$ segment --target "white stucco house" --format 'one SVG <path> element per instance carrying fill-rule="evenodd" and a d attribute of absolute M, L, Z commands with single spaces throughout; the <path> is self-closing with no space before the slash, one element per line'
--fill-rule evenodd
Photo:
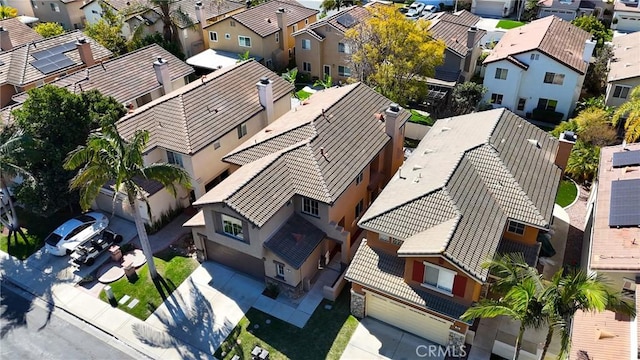
<path fill-rule="evenodd" d="M 579 97 L 588 65 L 595 47 L 595 42 L 591 41 L 591 34 L 555 16 L 549 16 L 511 30 L 505 34 L 484 62 L 486 69 L 483 84 L 487 89 L 484 100 L 495 108 L 507 108 L 519 115 L 529 118 L 546 117 L 553 112 L 561 113 L 564 120 L 571 114 Z M 548 120 L 543 118 L 538 120 Z"/>
<path fill-rule="evenodd" d="M 640 31 L 640 0 L 616 0 L 614 4 L 614 10 L 611 28 L 620 32 L 624 32 L 628 33 Z"/>
<path fill-rule="evenodd" d="M 496 17 L 498 18 L 508 16 L 518 9 L 516 9 L 517 0 L 472 0 L 471 7 L 471 12 L 474 14 L 487 17 Z"/>

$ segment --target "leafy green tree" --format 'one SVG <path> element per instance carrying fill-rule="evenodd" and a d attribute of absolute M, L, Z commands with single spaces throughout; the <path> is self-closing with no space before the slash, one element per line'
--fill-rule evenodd
<path fill-rule="evenodd" d="M 590 63 L 586 73 L 583 88 L 591 95 L 595 97 L 605 94 L 608 72 L 608 63 L 611 58 L 613 58 L 613 52 L 610 45 L 605 45 L 596 49 L 594 62 Z"/>
<path fill-rule="evenodd" d="M 577 104 L 576 109 L 574 112 L 574 116 L 577 116 L 579 113 L 588 108 L 597 108 L 605 110 L 609 115 L 610 118 L 613 113 L 613 108 L 606 106 L 604 94 L 595 97 L 588 97 L 580 100 Z"/>
<path fill-rule="evenodd" d="M 592 34 L 593 38 L 596 42 L 596 48 L 598 49 L 604 46 L 604 43 L 612 40 L 613 36 L 613 30 L 608 28 L 596 17 L 592 15 L 587 16 L 580 16 L 572 20 L 572 24 Z"/>
<path fill-rule="evenodd" d="M 125 39 L 122 35 L 122 30 L 124 23 L 122 16 L 114 11 L 111 7 L 104 2 L 100 2 L 102 15 L 99 21 L 93 24 L 86 24 L 84 31 L 86 35 L 95 40 L 116 55 L 120 55 L 127 52 L 127 44 Z"/>
<path fill-rule="evenodd" d="M 195 23 L 186 12 L 182 10 L 180 0 L 149 0 L 145 2 L 140 2 L 127 8 L 124 12 L 125 15 L 138 14 L 154 11 L 159 14 L 163 25 L 162 35 L 165 42 L 174 44 L 181 48 L 183 48 L 179 38 L 179 27 L 195 29 L 196 25 Z M 146 26 L 143 21 L 138 27 Z M 133 30 L 137 33 L 137 28 Z"/>
<path fill-rule="evenodd" d="M 628 101 L 617 108 L 614 113 L 612 121 L 615 126 L 619 126 L 620 124 L 624 124 L 625 134 L 625 140 L 629 142 L 635 142 L 640 140 L 640 86 L 636 86 L 630 93 Z"/>
<path fill-rule="evenodd" d="M 574 146 L 568 160 L 565 172 L 575 180 L 582 183 L 591 182 L 597 173 L 599 161 L 600 148 L 597 146 L 589 144 L 579 139 Z"/>
<path fill-rule="evenodd" d="M 94 90 L 78 94 L 71 93 L 69 90 L 51 85 L 46 85 L 42 87 L 29 90 L 29 95 L 22 107 L 13 111 L 16 125 L 31 139 L 24 147 L 24 151 L 16 155 L 16 163 L 33 176 L 33 181 L 27 181 L 17 188 L 17 196 L 26 209 L 35 214 L 49 215 L 66 206 L 72 206 L 78 202 L 78 193 L 68 192 L 68 183 L 73 174 L 61 167 L 67 153 L 79 145 L 84 144 L 90 131 L 100 126 L 114 122 L 126 113 L 124 106 L 111 97 L 104 97 Z"/>
<path fill-rule="evenodd" d="M 291 84 L 294 88 L 292 91 L 292 95 L 296 98 L 298 98 L 298 96 L 296 90 L 295 91 L 296 82 L 298 74 L 298 69 L 296 68 L 292 68 L 294 69 L 288 70 L 281 75 L 284 80 Z"/>
<path fill-rule="evenodd" d="M 323 0 L 321 4 L 320 5 L 320 10 L 321 8 L 323 14 L 325 15 L 330 11 L 334 10 L 338 11 L 342 8 L 354 5 L 358 5 L 362 2 L 358 1 L 348 0 Z"/>
<path fill-rule="evenodd" d="M 179 44 L 174 43 L 170 41 L 166 41 L 160 33 L 156 32 L 157 33 L 152 34 L 139 38 L 134 36 L 127 44 L 128 51 L 133 51 L 140 48 L 153 44 L 157 44 L 175 56 L 179 59 L 184 61 L 186 57 L 181 48 Z"/>
<path fill-rule="evenodd" d="M 250 60 L 248 59 L 253 59 L 250 55 L 250 53 L 248 49 L 247 51 L 246 51 L 242 53 L 238 54 L 238 60 L 235 62 L 239 63 L 243 61 Z"/>
<path fill-rule="evenodd" d="M 353 50 L 350 63 L 352 77 L 376 89 L 385 96 L 401 104 L 407 104 L 409 100 L 425 93 L 427 88 L 425 77 L 433 76 L 435 67 L 442 64 L 445 46 L 443 42 L 432 38 L 429 33 L 428 28 L 430 23 L 424 20 L 410 21 L 393 6 L 376 6 L 368 8 L 370 13 L 368 17 L 347 31 L 345 37 Z"/>
<path fill-rule="evenodd" d="M 478 110 L 478 107 L 483 97 L 487 90 L 483 85 L 472 82 L 468 81 L 469 82 L 460 83 L 455 86 L 451 94 L 451 100 L 455 115 L 461 115 L 470 113 Z"/>
<path fill-rule="evenodd" d="M 34 29 L 37 33 L 45 38 L 51 37 L 59 35 L 64 34 L 65 30 L 59 23 L 53 22 L 46 22 L 35 25 Z"/>
<path fill-rule="evenodd" d="M 328 75 L 324 75 L 326 76 L 322 79 L 319 79 L 314 82 L 314 87 L 322 87 L 324 90 L 333 86 L 332 79 L 332 77 Z"/>
<path fill-rule="evenodd" d="M 0 5 L 0 19 L 6 19 L 13 18 L 17 17 L 18 13 L 18 10 L 12 7 L 4 5 Z"/>
<path fill-rule="evenodd" d="M 189 174 L 184 169 L 172 164 L 162 163 L 144 164 L 143 157 L 149 137 L 149 131 L 137 131 L 132 138 L 127 141 L 120 136 L 115 125 L 107 125 L 100 131 L 90 134 L 85 146 L 81 146 L 69 153 L 64 163 L 64 168 L 68 170 L 80 169 L 70 182 L 70 189 L 80 189 L 80 203 L 83 209 L 88 209 L 104 184 L 112 179 L 115 183 L 114 188 L 126 194 L 128 203 L 133 212 L 137 231 L 147 262 L 151 278 L 156 279 L 158 275 L 153 258 L 153 254 L 140 212 L 135 200 L 139 198 L 146 198 L 136 179 L 148 179 L 158 181 L 175 196 L 177 184 L 187 189 L 191 188 Z"/>

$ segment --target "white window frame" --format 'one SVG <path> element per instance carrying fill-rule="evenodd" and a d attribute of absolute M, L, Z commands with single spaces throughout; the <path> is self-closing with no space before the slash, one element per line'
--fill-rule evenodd
<path fill-rule="evenodd" d="M 349 44 L 340 42 L 338 44 L 338 53 L 349 54 L 351 54 L 351 50 L 349 46 Z"/>
<path fill-rule="evenodd" d="M 240 47 L 244 47 L 251 48 L 251 38 L 246 36 L 239 35 L 238 37 L 239 45 Z M 248 45 L 243 45 L 243 41 L 242 41 L 243 39 L 246 43 L 248 40 Z"/>
<path fill-rule="evenodd" d="M 631 87 L 624 85 L 615 85 L 612 96 L 615 98 L 623 99 L 627 99 L 630 91 Z M 624 93 L 624 96 L 621 95 Z M 617 96 L 616 94 L 617 91 Z"/>
<path fill-rule="evenodd" d="M 309 39 L 302 39 L 301 44 L 301 48 L 304 50 L 310 50 L 311 48 L 311 40 Z"/>
<path fill-rule="evenodd" d="M 307 62 L 303 62 L 303 71 L 306 72 L 311 72 L 311 63 Z"/>
<path fill-rule="evenodd" d="M 237 129 L 238 139 L 240 139 L 245 136 L 247 135 L 247 127 L 246 123 L 241 123 L 243 124 L 238 125 Z"/>
<path fill-rule="evenodd" d="M 501 105 L 503 100 L 504 96 L 503 94 L 493 93 L 490 95 L 491 104 L 500 105 Z M 495 100 L 494 98 L 495 95 Z"/>
<path fill-rule="evenodd" d="M 209 31 L 209 40 L 214 42 L 218 42 L 218 36 L 217 32 L 213 31 Z"/>
<path fill-rule="evenodd" d="M 453 289 L 455 281 L 456 272 L 452 270 L 424 261 L 423 260 L 424 270 L 423 281 L 421 285 L 422 286 L 447 295 L 453 296 Z M 427 283 L 427 274 L 430 267 L 434 271 L 438 271 L 438 279 L 435 285 Z"/>
<path fill-rule="evenodd" d="M 242 220 L 236 218 L 225 214 L 221 214 L 222 232 L 227 235 L 236 239 L 244 240 L 243 229 L 243 224 Z M 226 231 L 230 230 L 231 232 Z"/>
<path fill-rule="evenodd" d="M 564 74 L 560 74 L 551 72 L 546 72 L 543 81 L 546 84 L 559 85 L 563 85 L 564 80 L 565 76 Z M 550 81 L 547 81 L 549 77 L 550 77 Z"/>
<path fill-rule="evenodd" d="M 521 236 L 523 236 L 525 232 L 525 224 L 512 220 L 509 220 L 507 226 L 507 232 Z"/>
<path fill-rule="evenodd" d="M 282 263 L 278 262 L 274 262 L 275 266 L 275 269 L 276 277 L 283 279 L 284 279 L 285 275 L 285 265 Z"/>
<path fill-rule="evenodd" d="M 316 200 L 310 198 L 304 197 L 303 198 L 301 212 L 305 214 L 317 217 L 319 217 L 319 202 Z"/>
<path fill-rule="evenodd" d="M 182 154 L 168 150 L 166 150 L 167 156 L 167 161 L 169 164 L 173 164 L 178 166 L 182 168 L 184 168 L 183 157 L 182 159 Z"/>
<path fill-rule="evenodd" d="M 495 77 L 495 79 L 504 80 L 506 80 L 508 75 L 508 69 L 500 68 L 496 68 Z"/>
<path fill-rule="evenodd" d="M 344 77 L 350 77 L 351 75 L 350 68 L 347 67 L 342 65 L 339 65 L 338 68 L 338 75 Z"/>

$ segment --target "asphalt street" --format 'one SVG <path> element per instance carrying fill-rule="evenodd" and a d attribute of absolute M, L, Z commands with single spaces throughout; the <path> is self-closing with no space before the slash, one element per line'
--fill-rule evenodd
<path fill-rule="evenodd" d="M 61 310 L 53 308 L 51 312 L 46 303 L 14 287 L 3 282 L 0 287 L 0 359 L 45 359 L 49 360 L 62 359 L 138 359 L 146 357 L 113 338 L 88 324 Z"/>

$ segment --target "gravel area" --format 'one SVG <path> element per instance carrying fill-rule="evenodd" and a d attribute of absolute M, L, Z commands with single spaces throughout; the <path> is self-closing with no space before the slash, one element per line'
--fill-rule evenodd
<path fill-rule="evenodd" d="M 567 238 L 567 243 L 564 258 L 564 265 L 580 266 L 582 247 L 585 224 L 585 219 L 587 207 L 587 201 L 591 190 L 583 186 L 579 185 L 579 194 L 578 199 L 574 204 L 567 208 L 565 208 L 570 218 L 570 226 Z"/>

